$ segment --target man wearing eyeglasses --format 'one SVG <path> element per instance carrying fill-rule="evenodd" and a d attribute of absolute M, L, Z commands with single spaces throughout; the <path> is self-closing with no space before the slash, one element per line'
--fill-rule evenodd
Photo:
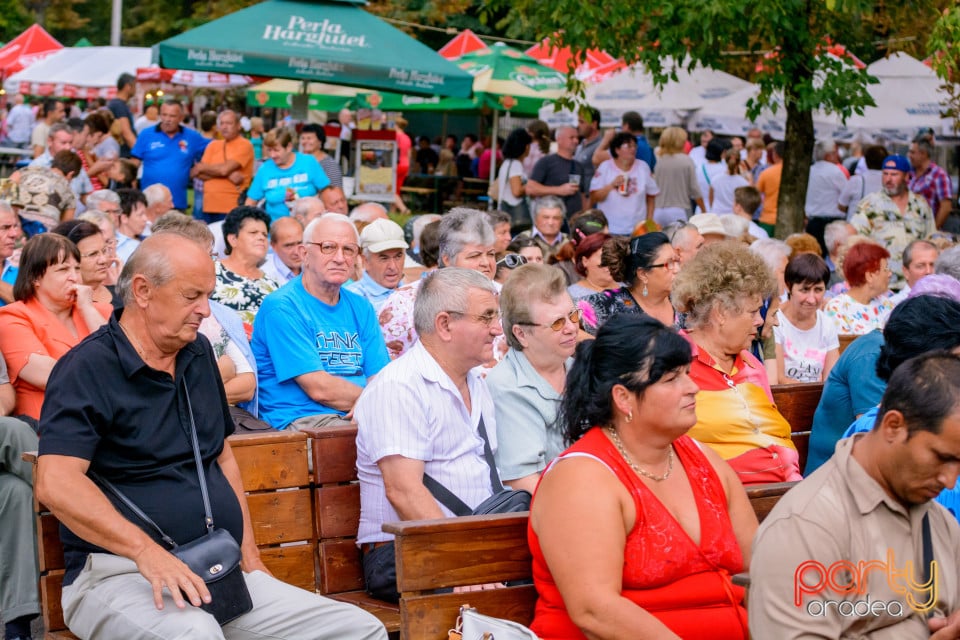
<path fill-rule="evenodd" d="M 265 298 L 254 325 L 252 347 L 260 376 L 260 417 L 278 429 L 293 429 L 339 423 L 351 417 L 354 404 L 368 381 L 390 361 L 373 307 L 363 297 L 341 287 L 349 279 L 360 251 L 358 234 L 349 219 L 341 214 L 327 213 L 314 220 L 304 230 L 303 243 L 299 248 L 302 262 L 301 275 Z"/>
<path fill-rule="evenodd" d="M 385 368 L 362 394 L 355 409 L 358 426 L 357 465 L 361 491 L 361 509 L 358 542 L 362 550 L 366 590 L 377 598 L 397 601 L 393 536 L 380 530 L 384 522 L 451 517 L 450 499 L 438 500 L 435 485 L 439 484 L 471 510 L 493 494 L 491 469 L 485 459 L 484 436 L 492 452 L 497 451 L 496 424 L 493 403 L 485 382 L 475 368 L 492 359 L 494 339 L 502 334 L 498 296 L 495 284 L 478 271 L 454 267 L 442 268 L 421 282 L 414 305 L 414 325 L 420 340 Z"/>

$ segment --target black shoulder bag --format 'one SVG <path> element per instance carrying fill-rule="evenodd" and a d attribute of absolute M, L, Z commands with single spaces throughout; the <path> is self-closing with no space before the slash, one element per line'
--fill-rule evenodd
<path fill-rule="evenodd" d="M 493 495 L 471 510 L 466 504 L 442 484 L 428 474 L 424 472 L 423 483 L 437 500 L 458 516 L 495 514 L 528 511 L 530 506 L 531 494 L 524 490 L 514 490 L 504 488 L 499 477 L 483 420 L 481 415 L 478 430 L 484 445 L 484 456 L 490 471 L 490 477 Z"/>
<path fill-rule="evenodd" d="M 191 426 L 191 439 L 205 512 L 206 535 L 180 546 L 171 538 L 145 513 L 111 483 L 93 472 L 89 474 L 92 479 L 119 499 L 138 517 L 158 534 L 163 542 L 170 547 L 169 551 L 184 563 L 205 582 L 211 596 L 211 603 L 201 605 L 202 609 L 214 616 L 221 626 L 252 610 L 253 606 L 240 565 L 242 555 L 239 545 L 228 530 L 215 528 L 199 446 L 196 427 L 188 391 L 183 381 L 184 390 Z"/>

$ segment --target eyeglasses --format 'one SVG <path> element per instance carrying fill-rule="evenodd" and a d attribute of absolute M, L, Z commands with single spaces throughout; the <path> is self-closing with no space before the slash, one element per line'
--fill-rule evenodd
<path fill-rule="evenodd" d="M 648 269 L 653 269 L 662 267 L 669 269 L 680 269 L 680 260 L 676 258 L 663 263 L 654 264 L 649 266 Z"/>
<path fill-rule="evenodd" d="M 81 259 L 96 258 L 102 256 L 107 257 L 110 252 L 109 247 L 105 246 L 105 247 L 99 250 L 81 254 Z"/>
<path fill-rule="evenodd" d="M 556 319 L 550 323 L 545 324 L 531 323 L 517 323 L 529 326 L 548 327 L 555 332 L 561 331 L 565 326 L 567 320 L 578 327 L 581 319 L 581 309 L 574 309 L 568 315 Z"/>
<path fill-rule="evenodd" d="M 335 254 L 340 248 L 344 257 L 349 259 L 354 258 L 359 254 L 360 249 L 359 245 L 350 243 L 341 245 L 334 242 L 304 242 L 304 244 L 318 246 L 322 254 L 327 255 Z"/>
<path fill-rule="evenodd" d="M 498 268 L 502 266 L 512 270 L 520 266 L 527 264 L 527 259 L 522 255 L 511 253 L 509 253 L 496 262 Z"/>
<path fill-rule="evenodd" d="M 500 322 L 502 315 L 499 311 L 480 315 L 471 314 L 454 310 L 445 310 L 446 313 L 463 317 L 468 317 L 473 319 L 489 328 L 493 325 L 494 322 Z"/>

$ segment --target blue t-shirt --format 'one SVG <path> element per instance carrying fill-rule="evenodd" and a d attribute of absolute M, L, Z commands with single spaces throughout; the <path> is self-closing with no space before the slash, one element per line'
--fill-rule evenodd
<path fill-rule="evenodd" d="M 131 151 L 131 156 L 142 161 L 143 171 L 140 183 L 142 190 L 155 183 L 162 183 L 170 189 L 173 200 L 174 208 L 183 210 L 187 208 L 187 188 L 190 181 L 189 173 L 194 164 L 200 160 L 207 145 L 210 141 L 202 136 L 195 130 L 183 127 L 172 137 L 160 130 L 160 125 L 143 129 Z"/>
<path fill-rule="evenodd" d="M 322 371 L 363 387 L 368 379 L 389 363 L 389 357 L 373 307 L 362 297 L 341 287 L 339 302 L 334 306 L 328 305 L 307 292 L 299 276 L 264 299 L 254 323 L 252 350 L 258 366 L 260 417 L 276 428 L 283 429 L 296 419 L 312 415 L 345 413 L 313 401 L 294 379 L 309 372 Z"/>
<path fill-rule="evenodd" d="M 653 173 L 656 163 L 656 157 L 644 135 L 636 136 L 637 142 L 636 158 L 645 161 Z"/>
<path fill-rule="evenodd" d="M 2 274 L 0 274 L 0 280 L 12 286 L 15 284 L 18 271 L 18 267 L 13 266 L 8 263 L 8 261 L 4 261 L 2 269 Z M 0 298 L 0 307 L 5 306 L 6 303 Z"/>
<path fill-rule="evenodd" d="M 876 330 L 858 338 L 846 348 L 830 372 L 814 416 L 806 466 L 804 475 L 808 476 L 833 455 L 836 443 L 840 440 L 845 429 L 859 416 L 880 403 L 886 384 L 876 376 L 876 365 L 884 340 L 880 330 Z"/>
<path fill-rule="evenodd" d="M 313 196 L 329 185 L 330 181 L 315 158 L 307 154 L 295 153 L 294 163 L 288 169 L 281 169 L 271 160 L 267 160 L 257 172 L 247 193 L 248 197 L 257 201 L 265 199 L 265 209 L 273 220 L 291 214 L 287 202 L 287 188 L 293 189 L 299 197 Z"/>

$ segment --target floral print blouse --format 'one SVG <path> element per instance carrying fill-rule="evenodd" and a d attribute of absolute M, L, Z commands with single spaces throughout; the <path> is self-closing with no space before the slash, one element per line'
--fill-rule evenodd
<path fill-rule="evenodd" d="M 875 298 L 865 305 L 858 302 L 847 293 L 843 293 L 830 299 L 826 304 L 824 310 L 827 316 L 835 322 L 839 335 L 865 335 L 875 329 L 883 329 L 888 317 L 894 306 L 888 293 Z"/>
<path fill-rule="evenodd" d="M 211 298 L 238 312 L 249 338 L 252 332 L 253 321 L 265 297 L 280 287 L 276 281 L 265 275 L 258 279 L 251 279 L 240 275 L 223 266 L 218 260 L 215 264 L 216 278 L 216 287 Z"/>

